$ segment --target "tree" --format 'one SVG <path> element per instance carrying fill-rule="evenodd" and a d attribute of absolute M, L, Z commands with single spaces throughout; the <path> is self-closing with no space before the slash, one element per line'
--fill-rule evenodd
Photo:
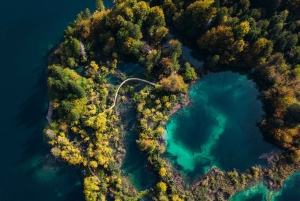
<path fill-rule="evenodd" d="M 165 193 L 167 189 L 167 187 L 166 183 L 162 182 L 158 182 L 160 183 L 157 183 L 156 188 L 158 192 L 160 195 Z"/>
<path fill-rule="evenodd" d="M 152 50 L 150 54 L 147 55 L 145 60 L 146 72 L 147 73 L 149 74 L 152 70 L 153 66 L 156 64 L 160 57 L 161 53 L 161 51 L 157 51 L 155 48 L 154 50 Z"/>
<path fill-rule="evenodd" d="M 183 76 L 186 81 L 192 81 L 196 79 L 197 77 L 197 75 L 194 68 L 192 67 L 191 66 L 187 61 L 185 64 L 185 74 L 184 72 Z"/>
<path fill-rule="evenodd" d="M 91 16 L 92 16 L 90 11 L 89 8 L 86 8 L 84 12 L 84 18 L 87 19 L 91 18 Z"/>
<path fill-rule="evenodd" d="M 292 34 L 292 35 L 288 37 L 287 42 L 286 46 L 285 44 L 285 49 L 289 49 L 294 47 L 298 42 L 298 38 L 297 34 Z"/>
<path fill-rule="evenodd" d="M 99 187 L 99 183 L 95 177 L 94 176 L 91 176 L 84 178 L 84 189 L 85 199 L 88 201 L 97 201 L 98 195 L 99 197 L 99 192 L 100 188 Z"/>
<path fill-rule="evenodd" d="M 170 47 L 170 51 L 171 57 L 175 56 L 176 58 L 176 59 L 180 57 L 182 53 L 182 46 L 181 42 L 180 42 L 177 40 L 171 39 L 169 42 Z"/>
<path fill-rule="evenodd" d="M 290 123 L 300 124 L 300 104 L 296 103 L 292 104 L 287 110 L 287 112 L 285 116 L 286 116 L 287 121 L 292 122 Z"/>
<path fill-rule="evenodd" d="M 245 22 L 241 22 L 238 26 L 237 24 L 234 28 L 234 31 L 236 38 L 240 39 L 244 37 L 250 30 L 250 25 L 248 21 L 243 21 Z"/>
<path fill-rule="evenodd" d="M 150 27 L 154 26 L 157 27 L 161 27 L 166 25 L 165 20 L 164 12 L 163 11 L 160 7 L 156 6 L 155 6 L 150 9 L 149 16 L 147 18 L 148 26 Z"/>
<path fill-rule="evenodd" d="M 81 52 L 80 45 L 80 41 L 75 38 L 71 37 L 70 37 L 64 41 L 60 46 L 60 49 L 63 55 L 65 55 L 68 59 L 69 57 L 78 58 L 80 56 Z"/>
<path fill-rule="evenodd" d="M 295 78 L 299 79 L 300 77 L 300 65 L 296 65 L 292 72 Z"/>
<path fill-rule="evenodd" d="M 300 161 L 300 149 L 297 149 L 295 150 L 291 153 L 289 157 L 292 162 L 295 163 L 299 163 Z"/>
<path fill-rule="evenodd" d="M 161 80 L 160 79 L 160 84 L 163 90 L 174 92 L 178 92 L 183 91 L 187 89 L 187 85 L 185 84 L 182 76 L 175 74 L 171 74 L 170 76 Z"/>
<path fill-rule="evenodd" d="M 131 37 L 128 37 L 125 41 L 123 45 L 123 50 L 125 54 L 132 54 L 136 56 L 137 57 L 139 57 L 141 51 L 140 51 L 143 45 L 143 43 L 142 42 Z"/>
<path fill-rule="evenodd" d="M 76 97 L 79 98 L 85 98 L 86 96 L 85 90 L 81 86 L 77 84 L 73 81 L 69 80 L 68 82 L 68 86 L 69 90 L 71 93 L 72 94 Z"/>
<path fill-rule="evenodd" d="M 273 42 L 268 40 L 265 38 L 259 38 L 252 46 L 250 50 L 250 55 L 254 58 L 258 56 L 269 57 L 273 50 Z"/>
<path fill-rule="evenodd" d="M 216 70 L 216 68 L 219 62 L 220 58 L 220 57 L 219 55 L 215 55 L 209 59 L 205 64 L 205 68 L 213 70 Z"/>
<path fill-rule="evenodd" d="M 165 176 L 167 172 L 166 168 L 162 167 L 159 169 L 159 174 L 162 178 L 163 177 Z"/>
<path fill-rule="evenodd" d="M 156 44 L 160 43 L 163 38 L 167 36 L 169 30 L 165 27 L 163 25 L 162 27 L 158 27 L 155 31 L 153 35 L 153 40 L 154 42 L 152 43 Z"/>
<path fill-rule="evenodd" d="M 185 13 L 185 19 L 187 31 L 190 36 L 196 36 L 199 32 L 200 30 L 206 26 L 210 19 L 214 17 L 216 13 L 216 8 L 213 6 L 214 0 L 198 0 L 188 6 Z"/>
<path fill-rule="evenodd" d="M 103 0 L 96 0 L 96 9 L 99 11 L 104 11 L 105 10 L 105 6 L 104 5 Z"/>
<path fill-rule="evenodd" d="M 71 57 L 70 56 L 67 60 L 68 67 L 69 66 L 72 68 L 76 66 L 77 65 L 75 59 Z"/>
<path fill-rule="evenodd" d="M 173 63 L 171 59 L 167 57 L 163 57 L 165 58 L 162 58 L 160 63 L 161 65 L 163 70 L 163 74 L 166 76 L 170 76 L 172 72 L 173 67 Z"/>
<path fill-rule="evenodd" d="M 136 23 L 140 25 L 141 26 L 143 21 L 145 21 L 150 11 L 150 7 L 148 5 L 145 1 L 140 1 L 134 5 L 132 9 L 133 9 L 133 11 Z"/>
<path fill-rule="evenodd" d="M 125 27 L 128 32 L 129 36 L 137 40 L 140 40 L 142 38 L 142 34 L 140 26 L 136 24 L 134 24 L 131 22 L 127 22 L 125 26 Z"/>
<path fill-rule="evenodd" d="M 226 50 L 230 48 L 234 41 L 234 35 L 231 27 L 223 25 L 218 25 L 220 26 L 214 27 L 210 30 L 206 31 L 204 35 L 203 34 L 199 40 L 198 39 L 198 44 L 201 49 L 205 49 L 212 53 L 217 53 L 217 54 L 222 56 Z"/>
<path fill-rule="evenodd" d="M 171 1 L 173 0 L 164 0 L 163 5 L 163 9 L 165 14 L 167 18 L 167 19 L 171 19 L 176 13 L 177 9 L 176 5 Z"/>

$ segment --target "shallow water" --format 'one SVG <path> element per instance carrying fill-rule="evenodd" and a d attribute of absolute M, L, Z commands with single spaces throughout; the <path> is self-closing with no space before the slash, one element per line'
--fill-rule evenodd
<path fill-rule="evenodd" d="M 54 0 L 50 1 L 40 0 L 30 0 L 22 1 L 12 0 L 8 1 L 0 0 L 0 15 L 1 19 L 0 38 L 0 61 L 1 65 L 0 82 L 0 90 L 1 94 L 0 105 L 0 139 L 1 143 L 0 150 L 0 201 L 39 201 L 84 200 L 83 194 L 82 175 L 79 170 L 54 160 L 49 154 L 49 149 L 43 139 L 43 130 L 46 124 L 47 100 L 46 75 L 47 51 L 63 38 L 63 30 L 67 27 L 68 23 L 75 20 L 78 13 L 88 7 L 93 10 L 95 6 L 95 0 L 88 0 L 84 1 L 78 0 Z"/>
<path fill-rule="evenodd" d="M 229 72 L 224 72 L 220 73 L 212 73 L 205 76 L 191 88 L 189 92 L 194 105 L 192 108 L 186 108 L 179 111 L 177 115 L 172 116 L 166 126 L 166 134 L 165 138 L 167 145 L 166 156 L 174 165 L 179 170 L 183 173 L 187 180 L 193 182 L 199 175 L 203 174 L 214 165 L 224 170 L 231 170 L 235 168 L 242 171 L 256 164 L 266 164 L 265 160 L 258 158 L 264 153 L 269 152 L 273 149 L 271 145 L 263 141 L 262 136 L 256 124 L 261 120 L 263 113 L 261 100 L 256 99 L 259 93 L 255 84 L 244 76 L 237 73 Z"/>
<path fill-rule="evenodd" d="M 295 173 L 286 180 L 282 189 L 276 192 L 270 191 L 262 183 L 256 186 L 246 189 L 245 190 L 238 193 L 231 198 L 230 201 L 295 201 L 299 200 L 300 196 L 300 173 Z"/>

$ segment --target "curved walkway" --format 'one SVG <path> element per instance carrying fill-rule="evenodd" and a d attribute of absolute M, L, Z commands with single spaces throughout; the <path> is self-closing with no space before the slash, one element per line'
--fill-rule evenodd
<path fill-rule="evenodd" d="M 156 84 L 152 82 L 142 79 L 138 78 L 129 78 L 125 80 L 120 84 L 120 85 L 117 90 L 115 94 L 114 102 L 112 106 L 104 111 L 103 113 L 104 113 L 114 108 L 116 104 L 118 93 L 120 89 L 122 86 L 123 85 L 127 82 L 130 81 L 139 81 L 144 82 L 151 85 L 156 86 Z"/>
<path fill-rule="evenodd" d="M 89 163 L 89 155 L 88 158 L 88 164 L 87 162 L 88 168 L 90 172 L 95 178 L 100 184 L 101 182 L 101 181 L 97 175 L 92 171 Z"/>

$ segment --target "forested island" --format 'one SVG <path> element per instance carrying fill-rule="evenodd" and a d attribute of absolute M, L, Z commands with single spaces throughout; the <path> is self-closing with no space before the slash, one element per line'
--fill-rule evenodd
<path fill-rule="evenodd" d="M 50 104 L 48 115 L 48 124 L 44 131 L 45 136 L 55 158 L 80 168 L 85 172 L 84 189 L 86 200 L 142 200 L 176 201 L 187 200 L 229 200 L 236 192 L 264 181 L 270 190 L 279 190 L 288 176 L 300 169 L 300 46 L 298 40 L 300 36 L 300 0 L 275 1 L 271 0 L 201 0 L 197 1 L 163 0 L 142 1 L 130 0 L 116 0 L 112 8 L 106 9 L 102 0 L 96 0 L 97 9 L 93 14 L 87 9 L 79 14 L 74 23 L 70 23 L 64 33 L 64 40 L 49 57 L 48 76 L 48 84 Z M 180 108 L 189 106 L 191 102 L 187 92 L 190 86 L 208 72 L 218 72 L 228 70 L 247 74 L 259 85 L 260 97 L 264 105 L 265 115 L 259 125 L 265 140 L 277 146 L 281 151 L 268 156 L 268 166 L 253 166 L 243 173 L 236 170 L 226 171 L 213 167 L 195 183 L 187 188 L 180 174 L 163 155 L 166 148 L 163 138 L 165 131 L 164 127 L 170 116 L 175 114 Z M 157 183 L 145 191 L 137 191 L 122 171 L 122 162 L 125 156 L 124 125 L 121 120 L 122 113 L 118 109 L 118 103 L 134 105 L 138 122 L 139 139 L 136 141 L 141 151 L 147 154 L 149 171 L 153 171 L 157 176 Z M 138 63 L 143 69 L 143 73 L 128 77 L 116 68 L 119 64 L 128 62 Z M 204 61 L 204 68 L 199 68 L 184 60 L 182 56 L 182 44 L 191 48 L 198 59 Z M 112 77 L 116 79 L 122 87 L 115 86 L 111 81 Z M 139 78 L 124 82 L 129 78 Z"/>

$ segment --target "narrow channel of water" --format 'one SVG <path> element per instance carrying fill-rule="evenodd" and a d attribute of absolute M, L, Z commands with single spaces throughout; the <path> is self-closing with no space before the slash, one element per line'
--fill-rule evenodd
<path fill-rule="evenodd" d="M 167 145 L 166 156 L 178 170 L 182 172 L 188 181 L 193 182 L 198 176 L 204 174 L 211 166 L 216 166 L 224 170 L 231 170 L 235 168 L 242 171 L 256 164 L 266 164 L 265 160 L 259 158 L 262 154 L 272 151 L 273 147 L 268 143 L 264 142 L 258 127 L 256 125 L 261 119 L 263 114 L 262 103 L 257 97 L 259 93 L 255 83 L 244 76 L 237 73 L 229 72 L 222 72 L 220 73 L 212 73 L 205 76 L 192 87 L 189 92 L 192 101 L 191 108 L 181 109 L 177 115 L 172 116 L 166 126 L 166 134 L 165 138 Z"/>
<path fill-rule="evenodd" d="M 131 108 L 127 105 L 124 105 L 125 113 L 124 117 L 126 122 L 126 134 L 124 142 L 126 151 L 125 159 L 124 157 L 122 168 L 127 176 L 128 176 L 132 184 L 138 191 L 145 190 L 154 185 L 157 181 L 157 177 L 148 165 L 147 155 L 139 150 L 136 141 L 138 138 L 139 132 L 138 134 L 137 127 L 138 123 L 136 119 L 136 113 L 133 104 Z M 122 107 L 119 108 L 122 109 Z"/>

